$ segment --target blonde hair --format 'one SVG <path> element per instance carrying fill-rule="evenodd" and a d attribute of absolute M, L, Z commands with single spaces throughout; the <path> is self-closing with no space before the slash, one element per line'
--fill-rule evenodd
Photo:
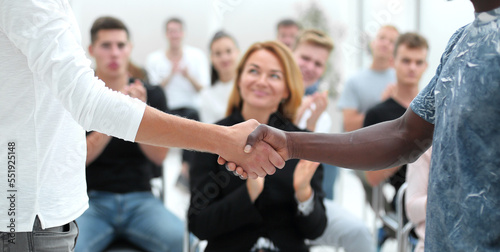
<path fill-rule="evenodd" d="M 382 30 L 383 29 L 391 29 L 398 33 L 399 35 L 399 31 L 398 28 L 393 25 L 387 24 L 382 26 L 381 26 L 378 31 Z"/>
<path fill-rule="evenodd" d="M 300 44 L 307 43 L 313 44 L 313 45 L 321 47 L 325 49 L 330 53 L 334 48 L 334 43 L 332 39 L 324 32 L 320 30 L 314 29 L 306 29 L 308 30 L 304 30 L 298 38 L 293 49 L 295 50 Z"/>
<path fill-rule="evenodd" d="M 281 64 L 283 71 L 284 81 L 290 94 L 279 106 L 278 111 L 287 119 L 292 122 L 294 121 L 298 107 L 300 106 L 304 92 L 303 80 L 301 72 L 293 57 L 292 53 L 288 47 L 279 41 L 267 41 L 265 42 L 259 42 L 252 44 L 243 56 L 238 65 L 235 81 L 232 92 L 229 98 L 226 115 L 229 116 L 235 110 L 241 111 L 243 102 L 239 88 L 239 84 L 243 70 L 248 59 L 254 52 L 261 50 L 265 50 L 275 55 Z"/>

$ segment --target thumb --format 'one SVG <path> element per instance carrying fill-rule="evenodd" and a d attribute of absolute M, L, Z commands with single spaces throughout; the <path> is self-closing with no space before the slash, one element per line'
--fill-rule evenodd
<path fill-rule="evenodd" d="M 139 86 L 143 86 L 143 84 L 139 79 L 135 79 L 134 83 L 132 84 Z"/>
<path fill-rule="evenodd" d="M 245 153 L 249 153 L 252 151 L 252 147 L 259 141 L 265 138 L 265 136 L 267 133 L 268 129 L 266 125 L 260 125 L 248 136 L 247 141 L 244 150 Z"/>

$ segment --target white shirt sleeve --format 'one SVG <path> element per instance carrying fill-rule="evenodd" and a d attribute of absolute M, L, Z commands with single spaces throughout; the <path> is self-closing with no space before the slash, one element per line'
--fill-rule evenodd
<path fill-rule="evenodd" d="M 298 204 L 298 209 L 301 214 L 305 216 L 308 216 L 314 209 L 314 200 L 313 202 L 314 196 L 314 190 L 311 195 L 307 200 L 303 202 L 299 202 L 297 198 L 295 198 L 295 199 Z"/>
<path fill-rule="evenodd" d="M 74 119 L 86 130 L 95 130 L 127 140 L 134 140 L 145 109 L 145 104 L 137 99 L 133 99 L 104 87 L 104 83 L 96 78 L 88 60 L 80 43 L 80 32 L 71 8 L 66 1 L 58 0 L 15 0 L 0 0 L 0 28 L 14 45 L 26 56 L 27 63 L 37 84 L 42 85 L 47 85 L 55 96 L 60 100 L 65 109 L 69 111 Z"/>

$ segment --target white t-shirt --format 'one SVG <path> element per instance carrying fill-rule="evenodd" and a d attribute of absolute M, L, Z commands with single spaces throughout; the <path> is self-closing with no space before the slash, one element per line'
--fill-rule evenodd
<path fill-rule="evenodd" d="M 134 140 L 145 109 L 145 104 L 104 87 L 104 83 L 96 78 L 80 42 L 80 32 L 69 4 L 64 0 L 0 0 L 0 161 L 0 224 L 0 231 L 9 232 L 23 232 L 32 231 L 35 215 L 39 216 L 43 229 L 65 224 L 75 219 L 83 213 L 88 206 L 85 176 L 86 145 L 85 130 L 96 130 L 128 140 Z"/>
<path fill-rule="evenodd" d="M 202 122 L 209 123 L 214 123 L 226 117 L 227 105 L 228 105 L 229 97 L 233 89 L 234 83 L 233 81 L 225 82 L 221 82 L 219 79 L 213 86 L 205 88 L 201 91 L 200 96 L 201 103 L 200 112 L 200 117 Z"/>
<path fill-rule="evenodd" d="M 330 133 L 331 131 L 332 125 L 332 121 L 330 116 L 327 111 L 324 111 L 319 117 L 314 132 L 321 133 Z M 312 109 L 316 108 L 314 102 L 311 107 L 311 108 L 306 109 L 301 117 L 297 126 L 302 129 L 306 129 L 307 127 L 307 121 L 310 117 L 312 114 Z"/>
<path fill-rule="evenodd" d="M 198 93 L 189 80 L 180 73 L 176 73 L 172 78 L 164 90 L 167 98 L 168 109 L 191 108 L 198 110 L 200 105 Z M 200 86 L 207 87 L 210 85 L 210 79 L 208 59 L 200 49 L 190 46 L 184 45 L 182 58 L 180 62 L 180 67 L 183 68 L 187 67 L 189 75 L 197 81 Z M 150 83 L 154 85 L 158 85 L 171 73 L 173 65 L 166 56 L 166 50 L 159 50 L 149 54 L 146 60 L 145 67 L 148 75 Z"/>

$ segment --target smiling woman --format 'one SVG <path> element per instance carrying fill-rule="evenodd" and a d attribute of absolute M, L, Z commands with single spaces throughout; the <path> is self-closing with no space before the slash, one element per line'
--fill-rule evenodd
<path fill-rule="evenodd" d="M 243 180 L 229 174 L 224 167 L 216 163 L 217 155 L 196 152 L 190 172 L 191 182 L 191 202 L 188 216 L 190 230 L 199 238 L 209 241 L 205 251 L 258 251 L 262 249 L 269 251 L 309 251 L 304 240 L 320 237 L 326 225 L 326 215 L 323 199 L 324 194 L 321 187 L 323 168 L 317 163 L 295 160 L 287 161 L 284 169 L 266 178 Z M 233 125 L 248 119 L 255 119 L 261 123 L 288 131 L 299 131 L 298 127 L 292 124 L 303 95 L 302 75 L 289 49 L 280 42 L 271 41 L 253 44 L 242 58 L 237 68 L 235 82 L 228 106 L 227 117 L 216 124 Z"/>
<path fill-rule="evenodd" d="M 256 43 L 251 46 L 242 58 L 237 68 L 236 85 L 231 94 L 226 115 L 230 115 L 235 109 L 241 110 L 245 102 L 243 96 L 248 91 L 253 90 L 256 101 L 268 98 L 271 102 L 261 102 L 261 106 L 267 107 L 270 112 L 278 111 L 288 120 L 293 121 L 295 117 L 297 109 L 300 106 L 303 92 L 303 85 L 301 72 L 294 60 L 291 52 L 283 43 L 272 41 L 261 43 Z M 285 93 L 278 93 L 278 89 L 282 89 L 286 84 Z M 269 83 L 268 87 L 261 87 L 263 82 Z M 249 100 L 245 104 L 250 105 L 251 96 L 248 96 Z M 257 103 L 253 104 L 251 106 L 260 106 Z M 265 122 L 257 120 L 262 123 L 267 123 Z"/>

